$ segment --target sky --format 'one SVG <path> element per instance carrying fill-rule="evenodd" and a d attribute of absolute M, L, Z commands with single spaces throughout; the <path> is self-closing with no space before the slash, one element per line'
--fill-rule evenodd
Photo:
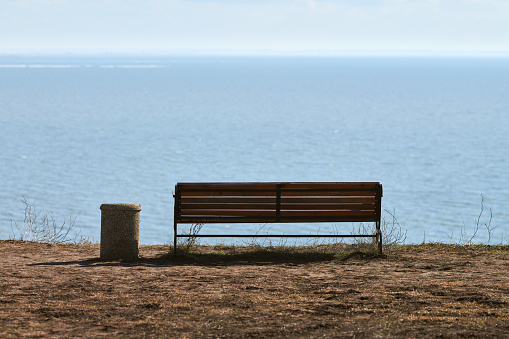
<path fill-rule="evenodd" d="M 19 53 L 143 53 L 184 54 L 238 54 L 337 55 L 351 54 L 368 55 L 429 54 L 502 55 L 509 56 L 509 0 L 125 0 L 0 0 L 0 54 Z"/>

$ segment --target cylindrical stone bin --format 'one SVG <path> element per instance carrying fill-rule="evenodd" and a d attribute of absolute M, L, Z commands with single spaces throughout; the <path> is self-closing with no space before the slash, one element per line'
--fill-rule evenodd
<path fill-rule="evenodd" d="M 138 258 L 139 250 L 139 239 L 140 217 L 141 206 L 138 204 L 103 204 L 100 206 L 101 212 L 101 231 L 100 254 L 100 258 L 104 260 L 134 260 Z"/>

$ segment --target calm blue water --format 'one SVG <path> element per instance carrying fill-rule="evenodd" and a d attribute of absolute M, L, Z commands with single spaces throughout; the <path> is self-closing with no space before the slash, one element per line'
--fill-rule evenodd
<path fill-rule="evenodd" d="M 384 185 L 383 207 L 395 210 L 399 222 L 408 232 L 407 243 L 419 243 L 423 240 L 449 242 L 448 234 L 458 241 L 463 226 L 469 231 L 480 211 L 481 194 L 485 195 L 485 217 L 493 210 L 492 226 L 496 227 L 492 243 L 506 242 L 509 237 L 509 138 L 509 59 L 399 58 L 150 58 L 135 57 L 115 58 L 0 57 L 0 179 L 0 239 L 11 237 L 11 212 L 21 220 L 21 195 L 26 194 L 39 210 L 53 212 L 61 218 L 77 213 L 77 225 L 82 235 L 100 241 L 100 204 L 105 203 L 138 203 L 142 205 L 140 240 L 143 244 L 169 243 L 172 234 L 173 208 L 172 188 L 179 181 L 379 181 Z M 206 225 L 209 232 L 251 232 L 261 225 Z M 299 234 L 316 233 L 316 225 L 297 225 Z M 475 238 L 480 242 L 487 242 L 486 233 Z M 337 226 L 348 233 L 349 224 Z M 320 225 L 321 232 L 331 225 Z"/>

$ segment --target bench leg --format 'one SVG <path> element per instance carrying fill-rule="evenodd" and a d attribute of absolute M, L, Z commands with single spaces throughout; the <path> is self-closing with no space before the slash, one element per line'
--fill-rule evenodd
<path fill-rule="evenodd" d="M 376 224 L 377 236 L 376 236 L 378 247 L 378 254 L 381 255 L 383 254 L 382 247 L 382 235 L 380 226 L 380 222 L 376 222 Z"/>
<path fill-rule="evenodd" d="M 174 255 L 178 254 L 177 253 L 177 224 L 174 220 Z"/>

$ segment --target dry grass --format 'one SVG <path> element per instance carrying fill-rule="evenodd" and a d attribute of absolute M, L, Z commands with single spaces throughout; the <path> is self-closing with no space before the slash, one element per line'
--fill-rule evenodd
<path fill-rule="evenodd" d="M 26 242 L 0 241 L 0 250 L 4 256 L 0 277 L 0 337 L 182 337 L 393 337 L 398 338 L 427 337 L 505 337 L 509 331 L 509 246 L 461 246 L 437 244 L 392 246 L 387 256 L 380 257 L 347 245 L 309 247 L 269 248 L 218 246 L 197 246 L 186 256 L 169 258 L 170 246 L 140 246 L 141 259 L 135 262 L 104 262 L 97 259 L 100 248 L 96 245 L 50 245 Z"/>

